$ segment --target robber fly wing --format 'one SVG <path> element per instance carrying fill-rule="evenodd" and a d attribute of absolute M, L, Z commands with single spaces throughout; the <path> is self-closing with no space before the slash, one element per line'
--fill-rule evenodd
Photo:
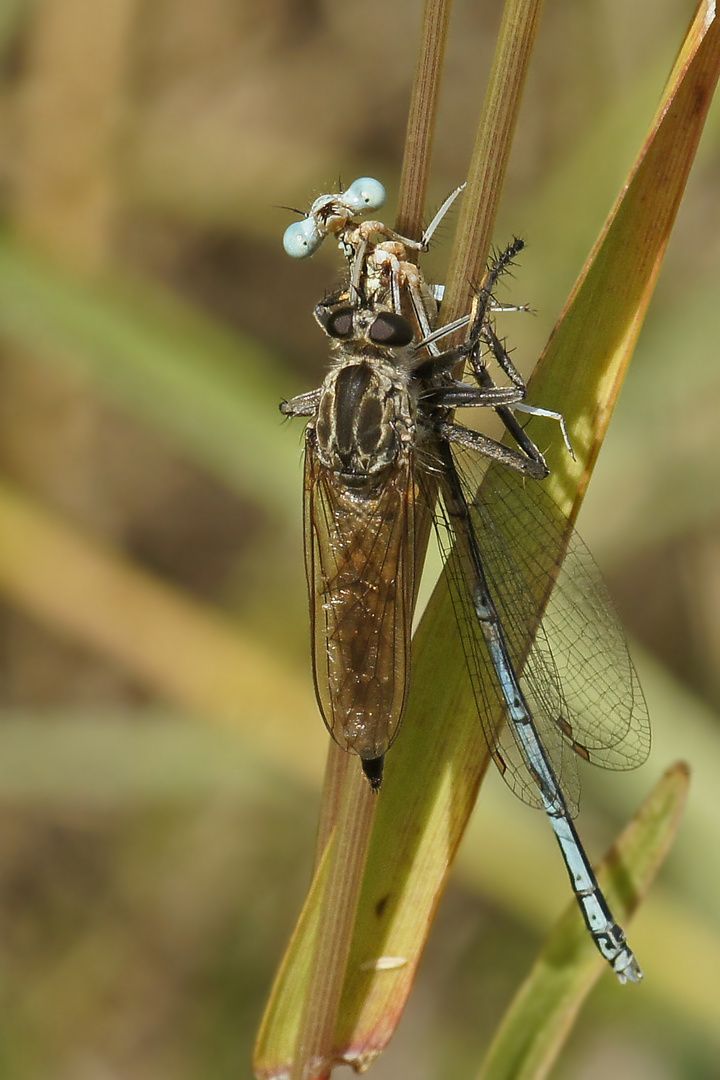
<path fill-rule="evenodd" d="M 323 464 L 317 454 L 314 430 L 309 428 L 306 441 L 305 492 L 306 568 L 310 600 L 312 652 L 316 693 L 326 726 L 340 746 L 370 760 L 384 754 L 397 733 L 407 696 L 411 628 L 414 592 L 414 520 L 416 495 L 411 456 L 403 460 L 369 491 L 357 492 Z"/>

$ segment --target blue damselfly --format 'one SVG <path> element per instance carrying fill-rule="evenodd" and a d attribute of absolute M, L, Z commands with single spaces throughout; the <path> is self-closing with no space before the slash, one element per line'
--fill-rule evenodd
<path fill-rule="evenodd" d="M 434 330 L 438 290 L 429 287 L 408 252 L 426 249 L 430 234 L 459 190 L 448 199 L 421 241 L 408 241 L 378 221 L 356 221 L 359 214 L 381 206 L 381 185 L 365 177 L 344 192 L 317 199 L 309 215 L 288 230 L 284 247 L 296 257 L 312 254 L 326 234 L 335 234 L 348 261 L 348 284 L 315 308 L 316 318 L 332 343 L 332 367 L 321 387 L 282 404 L 284 415 L 307 417 L 305 471 L 306 566 L 310 599 L 315 686 L 323 719 L 340 747 L 359 755 L 371 786 L 381 787 L 384 757 L 401 726 L 410 674 L 410 636 L 417 580 L 416 518 L 422 506 L 433 513 L 480 719 L 491 754 L 509 786 L 524 800 L 546 810 L 590 933 L 622 982 L 641 979 L 641 971 L 601 892 L 572 821 L 578 805 L 577 758 L 616 770 L 638 766 L 649 752 L 649 728 L 643 696 L 611 600 L 590 556 L 578 540 L 570 540 L 562 570 L 536 553 L 528 564 L 518 521 L 555 551 L 565 529 L 564 517 L 539 484 L 549 473 L 541 452 L 515 417 L 517 411 L 563 419 L 525 403 L 525 385 L 495 331 L 491 313 L 502 308 L 493 297 L 498 280 L 524 245 L 518 240 L 492 260 L 469 317 Z M 495 408 L 518 448 L 507 446 L 456 422 L 453 411 L 461 406 Z M 443 335 L 468 327 L 462 345 L 441 351 Z M 494 359 L 509 383 L 497 386 L 486 367 Z M 464 361 L 471 381 L 459 381 L 453 372 Z M 539 622 L 537 596 L 551 596 Z"/>

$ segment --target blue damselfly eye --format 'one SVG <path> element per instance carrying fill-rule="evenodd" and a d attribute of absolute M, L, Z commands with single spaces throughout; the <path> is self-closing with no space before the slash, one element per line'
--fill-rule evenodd
<path fill-rule="evenodd" d="M 313 217 L 308 217 L 289 226 L 286 230 L 283 237 L 283 247 L 289 256 L 296 259 L 302 259 L 311 256 L 319 247 L 323 239 L 323 234 L 319 231 Z"/>
<path fill-rule="evenodd" d="M 343 204 L 350 210 L 356 213 L 379 209 L 384 204 L 386 197 L 386 192 L 383 186 L 378 180 L 368 177 L 356 179 L 342 195 Z"/>

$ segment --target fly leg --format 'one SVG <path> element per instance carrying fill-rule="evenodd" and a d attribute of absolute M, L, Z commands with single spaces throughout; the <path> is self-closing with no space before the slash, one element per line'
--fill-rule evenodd
<path fill-rule="evenodd" d="M 281 402 L 279 408 L 282 414 L 289 417 L 316 417 L 322 389 L 318 388 L 319 389 L 304 393 L 286 401 Z"/>

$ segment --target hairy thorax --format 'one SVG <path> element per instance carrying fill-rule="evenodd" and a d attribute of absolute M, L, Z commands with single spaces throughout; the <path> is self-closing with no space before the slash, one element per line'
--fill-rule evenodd
<path fill-rule="evenodd" d="M 348 363 L 346 357 L 341 365 L 330 372 L 323 385 L 315 426 L 318 453 L 325 467 L 342 476 L 346 483 L 357 488 L 363 487 L 397 465 L 407 452 L 413 441 L 416 407 L 409 375 L 403 368 L 378 357 L 366 354 L 357 356 L 357 363 Z"/>

